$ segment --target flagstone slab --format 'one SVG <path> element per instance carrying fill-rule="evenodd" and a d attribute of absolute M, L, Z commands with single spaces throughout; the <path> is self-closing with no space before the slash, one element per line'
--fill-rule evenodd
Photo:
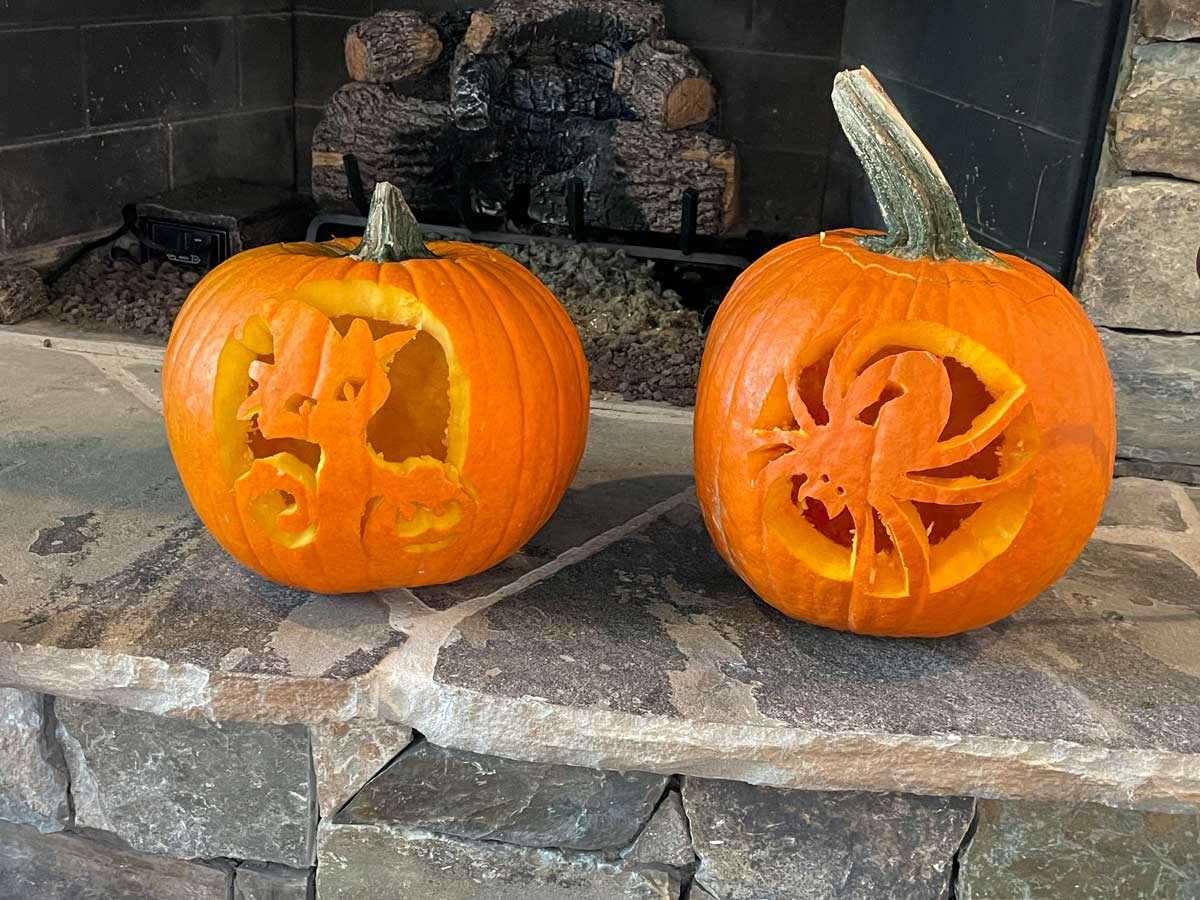
<path fill-rule="evenodd" d="M 1181 486 L 1118 482 L 1097 535 L 1065 577 L 1017 615 L 988 628 L 945 640 L 885 640 L 832 632 L 791 621 L 759 602 L 713 552 L 689 492 L 691 422 L 687 414 L 635 404 L 595 404 L 588 456 L 562 507 L 517 559 L 453 587 L 330 598 L 274 586 L 229 561 L 195 521 L 170 464 L 151 382 L 136 366 L 154 368 L 156 349 L 55 336 L 49 349 L 31 331 L 0 331 L 0 383 L 22 388 L 0 392 L 0 684 L 173 716 L 270 724 L 372 721 L 409 726 L 440 746 L 533 762 L 737 780 L 793 788 L 1096 802 L 1164 812 L 1200 812 L 1200 657 L 1200 512 Z"/>

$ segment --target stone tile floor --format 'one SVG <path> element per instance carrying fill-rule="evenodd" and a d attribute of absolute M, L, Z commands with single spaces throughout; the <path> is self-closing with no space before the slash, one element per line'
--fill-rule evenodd
<path fill-rule="evenodd" d="M 230 561 L 195 520 L 175 475 L 160 424 L 156 374 L 161 348 L 54 334 L 48 347 L 27 328 L 0 333 L 0 683 L 173 715 L 276 722 L 330 722 L 379 717 L 411 725 L 439 744 L 540 761 L 720 777 L 795 787 L 1072 800 L 1181 812 L 1200 808 L 1200 509 L 1183 486 L 1132 478 L 1118 479 L 1096 537 L 1066 577 L 1018 615 L 987 629 L 941 641 L 891 641 L 834 633 L 787 620 L 756 600 L 711 550 L 690 491 L 690 419 L 685 411 L 602 401 L 595 404 L 584 466 L 558 513 L 524 550 L 495 569 L 451 586 L 331 598 L 272 585 Z"/>

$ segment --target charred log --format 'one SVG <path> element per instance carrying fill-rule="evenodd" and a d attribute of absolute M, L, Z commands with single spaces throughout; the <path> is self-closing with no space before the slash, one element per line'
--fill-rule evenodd
<path fill-rule="evenodd" d="M 586 221 L 590 226 L 620 230 L 674 232 L 681 227 L 683 190 L 693 188 L 698 192 L 697 233 L 713 235 L 729 232 L 736 224 L 738 212 L 737 159 L 732 143 L 702 132 L 690 131 L 665 132 L 647 123 L 622 121 L 607 124 L 608 133 L 589 135 L 588 152 L 573 168 L 542 177 L 531 190 L 530 210 L 536 220 L 557 224 L 566 223 L 565 186 L 570 178 L 579 177 L 585 185 Z"/>
<path fill-rule="evenodd" d="M 320 200 L 343 202 L 350 197 L 343 167 L 343 154 L 352 153 L 357 157 L 368 193 L 377 181 L 387 180 L 399 187 L 414 209 L 429 210 L 445 208 L 452 183 L 452 161 L 448 149 L 454 138 L 448 103 L 406 96 L 386 85 L 351 83 L 338 90 L 327 104 L 324 116 L 313 134 L 312 180 L 313 194 Z"/>
<path fill-rule="evenodd" d="M 665 29 L 665 14 L 660 4 L 643 0 L 500 0 L 487 10 L 475 13 L 464 39 L 465 46 L 474 54 L 508 52 L 520 55 L 535 44 L 549 45 L 582 42 L 627 47 L 641 40 L 663 36 Z"/>
<path fill-rule="evenodd" d="M 344 45 L 346 67 L 353 81 L 373 83 L 389 83 L 419 75 L 432 67 L 442 54 L 443 46 L 437 30 L 425 17 L 415 11 L 401 10 L 385 10 L 355 24 L 347 32 Z"/>
<path fill-rule="evenodd" d="M 623 57 L 616 62 L 613 85 L 615 91 L 639 119 L 669 130 L 675 130 L 705 123 L 712 117 L 715 109 L 715 96 L 711 77 L 703 65 L 685 45 L 674 41 L 653 39 L 638 43 Z"/>

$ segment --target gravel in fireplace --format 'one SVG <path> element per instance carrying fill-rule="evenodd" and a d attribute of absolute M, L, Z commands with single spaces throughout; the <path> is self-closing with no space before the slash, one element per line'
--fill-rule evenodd
<path fill-rule="evenodd" d="M 652 263 L 629 256 L 621 249 L 535 241 L 527 245 L 502 245 L 497 248 L 529 267 L 562 302 L 578 330 L 589 365 L 593 390 L 614 393 L 631 400 L 656 400 L 682 406 L 692 405 L 704 339 L 700 314 L 686 306 L 678 293 L 663 286 L 656 277 Z M 191 287 L 200 279 L 197 273 L 168 264 L 143 263 L 112 257 L 106 248 L 87 255 L 53 283 L 48 316 L 83 328 L 140 333 L 165 337 Z"/>

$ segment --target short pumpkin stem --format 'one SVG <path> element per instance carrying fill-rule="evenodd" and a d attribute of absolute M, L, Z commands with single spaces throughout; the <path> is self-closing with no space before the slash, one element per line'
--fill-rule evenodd
<path fill-rule="evenodd" d="M 842 128 L 867 173 L 885 222 L 887 234 L 864 236 L 857 241 L 871 251 L 906 259 L 956 260 L 1004 265 L 995 255 L 971 240 L 950 185 L 933 157 L 900 113 L 874 75 L 866 67 L 837 73 L 832 94 L 833 104 Z"/>
<path fill-rule="evenodd" d="M 387 181 L 380 181 L 376 185 L 373 193 L 362 242 L 349 256 L 354 259 L 383 263 L 425 258 L 438 258 L 422 241 L 418 223 L 399 189 Z"/>

